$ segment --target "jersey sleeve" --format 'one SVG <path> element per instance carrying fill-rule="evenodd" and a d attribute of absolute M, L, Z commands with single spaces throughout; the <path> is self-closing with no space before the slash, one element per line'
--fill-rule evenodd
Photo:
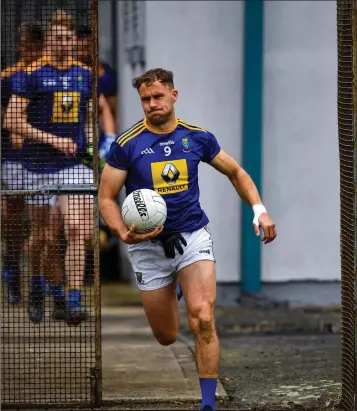
<path fill-rule="evenodd" d="M 125 150 L 115 141 L 114 141 L 111 146 L 108 156 L 107 155 L 106 162 L 112 167 L 124 170 L 129 170 L 129 165 L 130 167 L 128 155 Z"/>
<path fill-rule="evenodd" d="M 205 134 L 205 137 L 203 143 L 202 154 L 201 161 L 206 162 L 208 163 L 212 161 L 216 155 L 220 152 L 221 148 L 215 136 L 211 133 L 207 131 Z"/>
<path fill-rule="evenodd" d="M 101 91 L 104 95 L 106 97 L 116 96 L 117 94 L 117 76 L 116 72 L 112 67 L 107 64 L 103 64 L 103 67 L 105 71 L 105 75 L 101 77 L 98 78 L 98 84 L 100 85 Z"/>
<path fill-rule="evenodd" d="M 25 73 L 24 71 L 21 71 L 12 77 L 12 94 L 14 94 L 27 99 L 31 99 L 32 97 L 32 89 L 31 80 L 32 80 L 29 74 Z"/>

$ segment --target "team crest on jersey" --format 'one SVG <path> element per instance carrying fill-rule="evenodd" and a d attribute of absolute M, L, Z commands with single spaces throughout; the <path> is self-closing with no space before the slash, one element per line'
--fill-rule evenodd
<path fill-rule="evenodd" d="M 189 140 L 188 138 L 184 138 L 182 139 L 183 151 L 186 152 L 190 152 L 191 150 L 190 143 L 189 145 Z"/>
<path fill-rule="evenodd" d="M 142 277 L 142 273 L 140 272 L 139 272 L 134 273 L 136 274 L 136 278 L 138 283 L 141 284 L 143 283 Z"/>
<path fill-rule="evenodd" d="M 80 89 L 82 89 L 84 84 L 83 82 L 83 78 L 82 76 L 78 76 L 78 84 Z"/>

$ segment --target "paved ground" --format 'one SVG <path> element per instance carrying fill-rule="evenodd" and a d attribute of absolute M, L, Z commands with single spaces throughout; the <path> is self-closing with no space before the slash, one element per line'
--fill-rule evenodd
<path fill-rule="evenodd" d="M 217 326 L 221 341 L 222 359 L 220 374 L 222 385 L 229 398 L 218 402 L 219 409 L 248 410 L 306 409 L 316 411 L 320 409 L 336 410 L 340 399 L 340 314 L 338 305 L 339 284 L 328 284 L 326 288 L 313 285 L 297 285 L 297 291 L 289 284 L 285 290 L 283 286 L 278 286 L 279 292 L 273 289 L 266 291 L 257 299 L 245 298 L 243 302 L 235 288 L 221 287 L 219 291 L 218 307 L 216 311 Z M 114 288 L 103 287 L 103 303 L 112 309 L 112 321 L 116 321 L 115 316 L 116 306 L 140 305 L 140 301 L 134 288 L 124 287 L 119 295 Z M 163 391 L 161 401 L 146 403 L 147 407 L 154 409 L 179 407 L 179 409 L 197 409 L 197 403 L 181 401 L 170 402 Z M 184 304 L 181 303 L 181 341 L 192 348 L 193 344 L 192 336 L 186 320 Z M 136 400 L 124 404 L 125 410 L 129 406 L 135 409 L 143 409 L 137 394 L 133 394 Z M 133 381 L 123 384 L 130 389 L 135 387 Z M 335 305 L 322 307 L 324 300 Z M 301 291 L 302 301 L 299 297 L 299 286 Z M 289 298 L 284 302 L 283 295 Z M 122 316 L 120 322 L 125 321 Z M 129 322 L 134 321 L 128 317 Z"/>
<path fill-rule="evenodd" d="M 273 410 L 282 409 L 305 409 L 314 410 L 336 409 L 340 399 L 340 354 L 339 313 L 335 311 L 272 309 L 268 310 L 234 308 L 228 309 L 217 309 L 216 319 L 221 342 L 222 358 L 220 374 L 222 383 L 230 399 L 229 406 L 233 409 Z M 181 333 L 186 336 L 188 341 L 193 341 L 183 316 Z"/>
<path fill-rule="evenodd" d="M 255 307 L 251 299 L 246 300 L 244 307 L 237 301 L 229 306 L 220 303 L 216 311 L 216 323 L 221 342 L 222 359 L 218 392 L 218 410 L 332 410 L 337 409 L 340 397 L 340 315 L 338 307 L 318 307 L 320 299 L 311 297 L 309 301 L 317 301 L 308 308 L 298 303 L 290 304 L 295 308 L 274 304 L 274 298 L 264 296 Z M 142 310 L 136 290 L 129 286 L 103 286 L 102 337 L 103 359 L 103 390 L 104 410 L 198 410 L 200 392 L 192 355 L 193 339 L 186 320 L 184 304 L 180 304 L 181 314 L 180 341 L 169 347 L 161 347 L 153 338 Z M 8 316 L 2 317 L 2 355 L 8 363 L 2 363 L 2 370 L 7 372 L 7 395 L 14 396 L 17 390 L 23 402 L 43 396 L 50 404 L 64 398 L 69 401 L 90 395 L 90 376 L 81 365 L 86 357 L 89 368 L 94 364 L 94 333 L 93 322 L 77 328 L 69 328 L 63 323 L 52 324 L 49 316 L 41 326 L 29 325 L 24 307 L 19 307 Z M 32 389 L 41 383 L 41 389 Z"/>
<path fill-rule="evenodd" d="M 103 400 L 105 405 L 115 405 L 120 409 L 126 409 L 130 405 L 136 407 L 166 405 L 186 407 L 199 402 L 200 396 L 200 390 L 192 353 L 187 345 L 180 341 L 169 347 L 160 346 L 153 337 L 141 307 L 133 308 L 103 308 L 102 320 L 103 374 Z M 226 393 L 219 382 L 217 393 L 220 397 L 226 397 Z"/>
<path fill-rule="evenodd" d="M 337 409 L 340 398 L 340 314 L 338 305 L 339 283 L 323 285 L 311 284 L 298 284 L 295 288 L 291 285 L 281 286 L 264 291 L 258 299 L 247 298 L 243 300 L 235 287 L 223 287 L 219 289 L 218 307 L 216 311 L 217 328 L 221 339 L 222 360 L 220 374 L 222 384 L 229 399 L 218 403 L 219 409 L 248 410 L 306 409 L 315 411 Z M 140 304 L 135 289 L 127 288 L 125 293 L 113 300 L 115 292 L 113 287 L 109 293 L 105 289 L 103 303 L 110 293 L 111 305 Z M 184 304 L 180 304 L 181 310 L 181 339 L 186 345 L 193 346 L 192 336 L 186 320 Z M 185 405 L 189 409 L 197 409 L 194 404 L 163 404 L 159 402 L 154 407 L 164 406 L 169 407 Z M 334 305 L 323 306 L 324 301 Z M 288 297 L 285 301 L 282 296 Z"/>

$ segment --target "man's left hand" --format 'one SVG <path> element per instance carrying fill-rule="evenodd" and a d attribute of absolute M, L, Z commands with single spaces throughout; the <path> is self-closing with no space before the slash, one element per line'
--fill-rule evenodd
<path fill-rule="evenodd" d="M 255 224 L 253 224 L 254 230 L 256 235 L 258 236 L 260 235 L 260 231 L 259 227 L 261 227 L 264 233 L 263 237 L 261 241 L 265 243 L 266 244 L 271 242 L 276 238 L 277 234 L 275 227 L 275 224 L 271 217 L 267 213 L 263 213 L 258 217 L 259 226 Z"/>

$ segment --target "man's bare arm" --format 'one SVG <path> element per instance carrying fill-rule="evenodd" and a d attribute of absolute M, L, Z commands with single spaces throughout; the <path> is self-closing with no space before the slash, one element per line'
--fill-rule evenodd
<path fill-rule="evenodd" d="M 77 148 L 72 139 L 67 138 L 57 137 L 50 133 L 45 132 L 34 127 L 27 121 L 27 114 L 28 100 L 17 95 L 13 95 L 10 100 L 5 114 L 4 127 L 12 133 L 17 134 L 25 138 L 44 143 L 51 144 L 57 149 L 68 155 L 74 155 Z"/>
<path fill-rule="evenodd" d="M 256 235 L 260 235 L 259 226 L 261 226 L 264 232 L 262 240 L 266 243 L 273 241 L 277 235 L 274 222 L 268 214 L 263 206 L 259 193 L 255 184 L 247 172 L 230 156 L 222 150 L 217 155 L 210 163 L 210 165 L 229 178 L 232 184 L 235 188 L 239 196 L 251 206 L 252 206 L 255 214 L 257 216 L 253 224 Z M 261 207 L 265 211 L 261 211 L 257 215 L 255 209 Z"/>
<path fill-rule="evenodd" d="M 124 184 L 127 177 L 127 171 L 115 168 L 107 164 L 106 164 L 102 172 L 99 194 L 99 209 L 106 223 L 121 239 L 123 241 L 128 244 L 133 244 L 148 240 L 155 237 L 162 231 L 162 227 L 157 227 L 153 232 L 146 234 L 139 234 L 135 233 L 135 227 L 134 225 L 128 230 L 122 216 L 121 211 L 117 203 L 117 198 Z"/>
<path fill-rule="evenodd" d="M 222 149 L 217 155 L 211 162 L 210 165 L 212 166 L 220 172 L 228 177 L 235 188 L 240 197 L 252 206 L 256 204 L 262 204 L 262 202 L 256 186 L 251 178 L 245 170 L 230 156 L 225 152 Z"/>
<path fill-rule="evenodd" d="M 106 164 L 102 172 L 99 193 L 99 208 L 103 218 L 108 226 L 120 237 L 127 231 L 126 225 L 122 218 L 121 211 L 116 200 L 124 184 L 127 177 L 127 171 L 115 168 L 107 164 Z"/>

